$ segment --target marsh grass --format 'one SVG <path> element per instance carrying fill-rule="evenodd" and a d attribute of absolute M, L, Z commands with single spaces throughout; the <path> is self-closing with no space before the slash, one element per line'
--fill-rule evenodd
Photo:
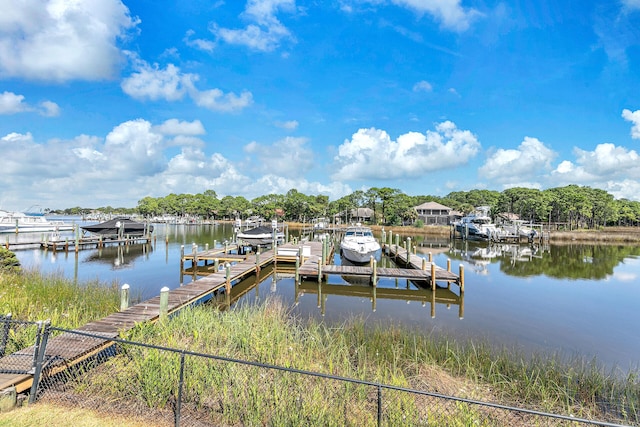
<path fill-rule="evenodd" d="M 184 309 L 180 314 L 160 323 L 139 325 L 125 337 L 133 341 L 387 384 L 583 417 L 636 423 L 640 420 L 637 404 L 640 399 L 640 386 L 636 373 L 622 380 L 599 369 L 596 363 L 576 360 L 568 364 L 555 356 L 525 355 L 479 342 L 458 343 L 446 338 L 436 338 L 393 325 L 369 328 L 363 318 L 354 318 L 335 327 L 313 320 L 302 321 L 294 316 L 276 299 L 258 305 L 239 305 L 224 313 L 207 306 Z M 346 420 L 353 425 L 375 425 L 376 409 L 376 389 L 371 387 L 187 355 L 182 404 L 216 424 L 240 425 L 342 425 Z M 170 409 L 175 402 L 179 375 L 179 353 L 128 345 L 119 355 L 91 372 L 76 385 L 78 392 L 104 396 L 109 400 L 124 399 L 140 407 Z M 491 424 L 510 415 L 451 401 L 438 400 L 437 405 L 424 405 L 426 397 L 384 389 L 383 397 L 385 420 L 390 425 L 419 425 L 444 419 L 447 425 L 468 425 L 471 419 L 482 425 Z"/>
<path fill-rule="evenodd" d="M 13 320 L 26 321 L 50 320 L 52 325 L 63 328 L 73 329 L 94 320 L 99 319 L 113 313 L 119 309 L 119 292 L 116 284 L 108 286 L 97 281 L 80 284 L 75 283 L 60 274 L 42 275 L 39 271 L 25 270 L 24 271 L 4 272 L 0 273 L 0 315 L 6 315 L 11 313 Z M 5 354 L 34 345 L 37 327 L 22 327 L 11 330 Z"/>

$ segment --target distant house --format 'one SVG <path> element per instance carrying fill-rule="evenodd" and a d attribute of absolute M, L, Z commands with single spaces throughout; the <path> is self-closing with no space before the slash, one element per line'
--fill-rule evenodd
<path fill-rule="evenodd" d="M 354 222 L 366 223 L 370 222 L 373 218 L 374 212 L 371 208 L 357 208 L 347 211 L 343 211 L 338 213 L 333 216 L 334 219 L 334 223 L 338 224 L 343 223 L 356 223 Z"/>
<path fill-rule="evenodd" d="M 433 201 L 422 204 L 418 206 L 414 207 L 418 215 L 418 220 L 422 220 L 425 225 L 448 225 L 452 222 L 453 209 Z"/>
<path fill-rule="evenodd" d="M 496 219 L 496 223 L 499 224 L 507 224 L 511 223 L 515 220 L 519 220 L 520 218 L 518 214 L 507 212 L 503 212 L 499 214 L 498 214 Z"/>

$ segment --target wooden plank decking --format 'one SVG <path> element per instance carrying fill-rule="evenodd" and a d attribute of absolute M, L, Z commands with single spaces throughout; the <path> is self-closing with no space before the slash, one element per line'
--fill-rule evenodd
<path fill-rule="evenodd" d="M 298 245 L 288 244 L 279 246 L 283 254 L 280 258 L 273 249 L 257 254 L 228 254 L 228 250 L 238 248 L 228 244 L 225 249 L 215 249 L 189 254 L 182 254 L 180 262 L 181 275 L 186 271 L 194 275 L 194 280 L 190 283 L 168 291 L 168 314 L 174 313 L 184 307 L 211 298 L 213 294 L 222 289 L 239 282 L 246 277 L 255 273 L 268 264 L 280 261 L 296 262 L 291 254 L 299 250 L 305 253 L 298 270 L 301 277 L 308 276 L 318 277 L 318 268 L 322 258 L 323 244 L 319 242 L 305 242 Z M 100 335 L 105 338 L 98 339 L 71 333 L 65 333 L 50 339 L 46 347 L 45 359 L 51 372 L 65 369 L 78 363 L 112 345 L 110 340 L 129 330 L 139 323 L 157 321 L 160 316 L 160 295 L 126 309 L 80 327 L 76 331 Z M 11 371 L 28 372 L 32 369 L 34 346 L 0 358 L 0 369 L 7 373 L 0 373 L 0 391 L 15 385 L 17 392 L 23 392 L 32 385 L 32 373 L 11 373 Z M 431 281 L 431 268 L 423 269 L 422 259 L 415 255 L 407 264 L 408 268 L 376 268 L 377 277 L 394 277 L 420 281 Z M 373 269 L 369 267 L 323 265 L 319 274 L 338 274 L 356 276 L 373 276 Z M 464 289 L 458 276 L 434 265 L 437 280 L 461 284 L 461 293 Z M 387 291 L 379 288 L 376 295 L 387 297 Z M 400 250 L 392 255 L 402 260 L 403 255 Z M 217 259 L 219 261 L 217 270 L 210 263 Z M 185 261 L 191 263 L 190 270 L 184 268 Z M 439 295 L 434 291 L 430 296 L 437 299 Z M 219 267 L 226 263 L 231 263 L 228 267 Z M 392 295 L 402 294 L 407 297 L 403 292 L 396 292 Z"/>
<path fill-rule="evenodd" d="M 157 321 L 160 315 L 160 295 L 81 327 L 76 331 L 102 335 L 105 339 L 98 339 L 70 333 L 65 333 L 50 339 L 46 348 L 45 360 L 49 361 L 48 369 L 55 370 L 72 366 L 110 346 L 109 339 L 117 337 L 139 323 Z M 173 313 L 186 306 L 208 298 L 215 292 L 225 287 L 227 283 L 227 273 L 225 268 L 168 292 L 168 314 Z M 232 284 L 253 273 L 261 267 L 274 261 L 274 251 L 262 252 L 257 266 L 255 258 L 246 257 L 229 266 L 229 280 Z M 6 371 L 15 371 L 28 372 L 32 367 L 34 350 L 33 346 L 0 358 L 0 367 Z M 15 385 L 17 392 L 23 392 L 31 386 L 33 374 L 17 373 L 1 373 L 0 378 L 0 391 Z"/>

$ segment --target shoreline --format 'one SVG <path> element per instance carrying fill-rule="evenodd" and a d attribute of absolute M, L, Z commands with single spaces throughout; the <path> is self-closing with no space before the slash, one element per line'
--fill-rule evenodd
<path fill-rule="evenodd" d="M 581 242 L 604 243 L 629 243 L 640 242 L 640 227 L 619 227 L 608 227 L 597 230 L 583 229 L 567 231 L 563 230 L 557 230 L 549 231 L 549 241 L 553 243 Z M 421 227 L 407 226 L 390 226 L 368 225 L 374 232 L 379 233 L 383 230 L 387 231 L 391 231 L 395 234 L 449 237 L 451 233 L 451 226 L 427 225 Z M 310 226 L 311 224 L 286 222 L 287 226 L 292 229 L 300 230 Z"/>

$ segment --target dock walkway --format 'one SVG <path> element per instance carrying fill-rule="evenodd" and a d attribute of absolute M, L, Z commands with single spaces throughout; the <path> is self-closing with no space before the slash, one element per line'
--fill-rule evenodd
<path fill-rule="evenodd" d="M 112 345 L 110 340 L 131 329 L 138 323 L 157 321 L 160 317 L 160 295 L 76 329 L 77 331 L 101 335 L 105 339 L 98 339 L 67 333 L 48 339 L 45 357 L 48 372 L 52 374 L 71 367 L 104 350 Z M 275 261 L 275 255 L 273 249 L 261 253 L 257 264 L 255 258 L 247 257 L 228 266 L 228 275 L 226 268 L 211 272 L 206 276 L 180 287 L 168 291 L 168 315 L 172 314 L 186 306 L 207 300 L 216 292 L 223 289 L 228 290 L 236 282 L 253 273 L 262 266 Z M 15 386 L 17 393 L 30 389 L 33 379 L 33 365 L 35 345 L 6 356 L 0 359 L 0 390 Z M 306 247 L 310 245 L 312 254 L 317 257 L 320 250 L 321 243 L 305 243 Z M 230 255 L 216 250 L 208 254 L 231 260 Z M 201 252 L 196 258 L 201 260 L 208 257 Z"/>
<path fill-rule="evenodd" d="M 319 279 L 328 274 L 339 274 L 371 277 L 370 283 L 376 288 L 376 277 L 393 277 L 419 281 L 430 281 L 434 291 L 436 281 L 454 282 L 460 285 L 460 291 L 464 292 L 463 276 L 458 276 L 431 263 L 425 264 L 421 257 L 408 255 L 400 250 L 390 250 L 389 254 L 405 262 L 408 268 L 382 268 L 323 265 L 325 258 L 331 259 L 331 249 L 321 242 L 305 242 L 298 244 L 285 244 L 261 253 L 247 254 L 230 254 L 229 250 L 240 250 L 237 246 L 225 245 L 225 247 L 198 252 L 196 247 L 191 254 L 181 254 L 180 271 L 193 274 L 194 281 L 163 293 L 169 302 L 166 308 L 161 308 L 161 295 L 152 298 L 80 327 L 76 331 L 100 335 L 102 339 L 67 333 L 50 338 L 46 346 L 45 360 L 48 376 L 65 370 L 112 346 L 111 339 L 118 337 L 140 323 L 157 321 L 164 314 L 170 315 L 184 307 L 206 301 L 219 291 L 224 290 L 225 295 L 230 295 L 233 286 L 245 278 L 260 271 L 267 264 L 281 262 L 296 262 L 296 277 L 312 276 Z M 0 358 L 0 391 L 13 386 L 19 394 L 30 388 L 33 381 L 35 345 Z M 185 268 L 185 262 L 191 264 L 191 268 Z M 295 254 L 302 254 L 302 260 Z"/>

